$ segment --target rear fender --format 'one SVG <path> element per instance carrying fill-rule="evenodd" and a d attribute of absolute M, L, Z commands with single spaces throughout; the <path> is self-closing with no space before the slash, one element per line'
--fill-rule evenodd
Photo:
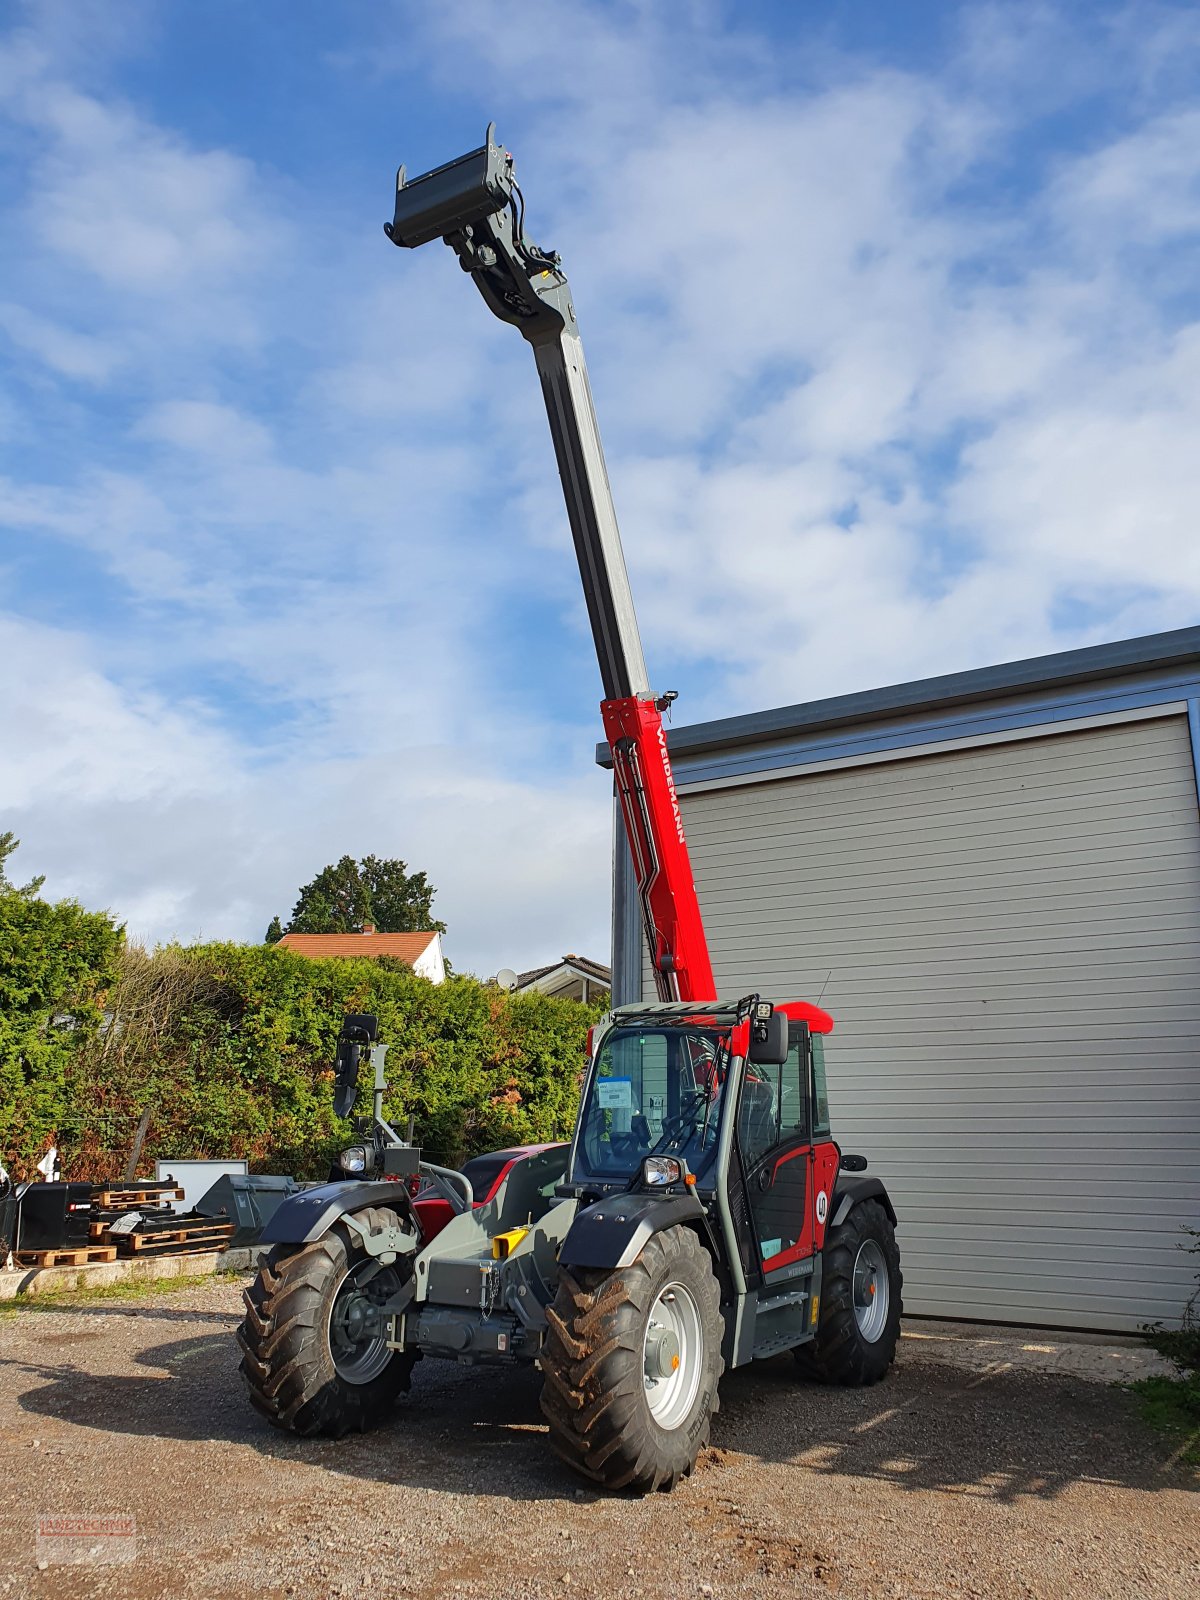
<path fill-rule="evenodd" d="M 618 1269 L 632 1264 L 653 1234 L 682 1223 L 703 1230 L 706 1219 L 704 1208 L 691 1190 L 677 1196 L 627 1192 L 611 1196 L 578 1212 L 563 1242 L 559 1255 L 559 1264 L 569 1267 L 606 1270 Z"/>
<path fill-rule="evenodd" d="M 898 1223 L 896 1212 L 884 1185 L 880 1179 L 842 1172 L 836 1179 L 830 1209 L 829 1227 L 835 1227 L 843 1223 L 855 1206 L 869 1199 L 878 1199 L 895 1227 Z"/>
<path fill-rule="evenodd" d="M 385 1206 L 397 1211 L 412 1223 L 410 1198 L 403 1183 L 388 1181 L 338 1181 L 303 1191 L 287 1199 L 274 1213 L 259 1236 L 262 1244 L 308 1244 L 323 1236 L 342 1217 L 371 1206 Z"/>

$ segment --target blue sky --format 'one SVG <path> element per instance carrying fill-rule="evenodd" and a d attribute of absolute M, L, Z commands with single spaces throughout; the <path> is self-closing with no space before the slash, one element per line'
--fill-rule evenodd
<path fill-rule="evenodd" d="M 493 320 L 441 247 L 398 253 L 382 237 L 397 164 L 419 171 L 477 144 L 489 118 L 516 155 L 534 237 L 561 251 L 575 290 L 653 680 L 683 691 L 677 721 L 732 713 L 1196 622 L 1200 430 L 1200 14 L 1194 6 L 886 3 L 562 4 L 527 13 L 481 5 L 70 2 L 9 6 L 0 51 L 0 654 L 0 823 L 22 836 L 20 869 L 123 918 L 137 938 L 256 937 L 318 867 L 344 852 L 401 855 L 437 883 L 453 961 L 481 973 L 608 946 L 610 795 L 593 762 L 599 688 L 532 360 L 516 333 Z"/>

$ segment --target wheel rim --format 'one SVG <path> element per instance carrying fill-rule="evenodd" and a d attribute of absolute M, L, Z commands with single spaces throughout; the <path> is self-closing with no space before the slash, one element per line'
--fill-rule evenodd
<path fill-rule="evenodd" d="M 703 1365 L 703 1335 L 701 1317 L 695 1300 L 687 1287 L 671 1282 L 659 1294 L 650 1311 L 643 1346 L 643 1367 L 646 1398 L 652 1419 L 666 1431 L 679 1426 L 691 1412 L 701 1380 Z"/>
<path fill-rule="evenodd" d="M 370 1382 L 382 1372 L 395 1353 L 389 1346 L 383 1332 L 364 1337 L 361 1327 L 364 1314 L 370 1306 L 381 1304 L 401 1287 L 399 1276 L 393 1267 L 383 1268 L 365 1283 L 359 1281 L 375 1263 L 368 1259 L 357 1263 L 346 1270 L 338 1287 L 330 1310 L 329 1343 L 334 1366 L 338 1376 L 348 1383 L 360 1385 Z"/>
<path fill-rule="evenodd" d="M 890 1306 L 890 1282 L 883 1250 L 876 1240 L 866 1240 L 860 1246 L 856 1256 L 853 1271 L 853 1299 L 855 1315 L 860 1335 L 865 1342 L 874 1343 L 880 1338 L 887 1323 Z"/>

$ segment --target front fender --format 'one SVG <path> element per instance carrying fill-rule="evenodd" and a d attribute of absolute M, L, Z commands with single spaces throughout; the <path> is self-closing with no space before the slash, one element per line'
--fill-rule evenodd
<path fill-rule="evenodd" d="M 691 1190 L 683 1194 L 666 1196 L 647 1193 L 625 1193 L 613 1195 L 577 1213 L 560 1249 L 558 1260 L 562 1266 L 595 1269 L 618 1269 L 633 1263 L 653 1234 L 680 1223 L 691 1224 L 705 1220 L 704 1208 Z"/>
<path fill-rule="evenodd" d="M 374 1205 L 389 1206 L 407 1217 L 409 1213 L 409 1197 L 403 1184 L 384 1181 L 348 1181 L 342 1180 L 303 1191 L 289 1198 L 275 1211 L 259 1236 L 262 1244 L 307 1244 L 323 1236 L 341 1216 Z"/>

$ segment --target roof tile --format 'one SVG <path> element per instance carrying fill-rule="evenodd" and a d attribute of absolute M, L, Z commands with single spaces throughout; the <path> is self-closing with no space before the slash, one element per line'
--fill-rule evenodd
<path fill-rule="evenodd" d="M 365 957 L 374 959 L 384 955 L 396 957 L 411 965 L 426 951 L 438 935 L 432 931 L 391 933 L 307 934 L 290 933 L 285 935 L 278 943 L 310 958 L 342 957 Z"/>

